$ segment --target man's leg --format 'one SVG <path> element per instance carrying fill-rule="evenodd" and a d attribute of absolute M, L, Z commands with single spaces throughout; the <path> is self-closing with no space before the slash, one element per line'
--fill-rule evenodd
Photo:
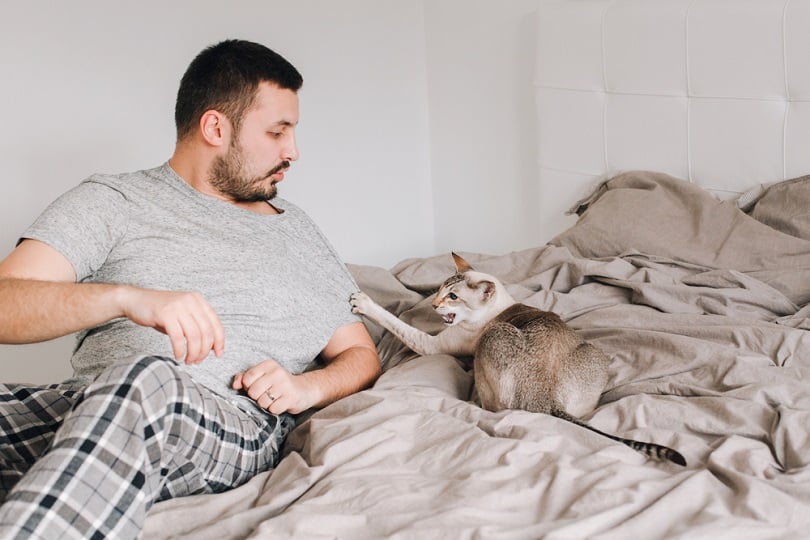
<path fill-rule="evenodd" d="M 9 491 L 41 455 L 49 448 L 55 432 L 60 425 L 64 416 L 72 407 L 84 385 L 56 384 L 44 386 L 12 385 L 0 384 L 0 505 L 4 501 Z"/>
<path fill-rule="evenodd" d="M 131 364 L 115 365 L 105 371 L 88 387 L 55 436 L 52 447 L 13 488 L 0 511 L 0 536 L 55 538 L 136 538 L 142 529 L 146 513 L 153 502 L 167 497 L 220 491 L 240 485 L 257 473 L 273 466 L 278 456 L 279 445 L 290 426 L 270 416 L 249 414 L 197 384 L 171 360 L 146 356 Z"/>

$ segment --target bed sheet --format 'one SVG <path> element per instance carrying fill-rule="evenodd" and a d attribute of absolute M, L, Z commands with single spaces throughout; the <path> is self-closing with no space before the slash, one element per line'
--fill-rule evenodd
<path fill-rule="evenodd" d="M 611 358 L 609 382 L 597 409 L 585 419 L 603 431 L 674 447 L 687 457 L 688 467 L 653 462 L 631 449 L 559 419 L 523 411 L 486 412 L 476 405 L 468 362 L 443 355 L 419 357 L 369 322 L 384 362 L 384 373 L 373 387 L 309 415 L 290 435 L 280 466 L 227 493 L 170 500 L 154 505 L 147 520 L 144 538 L 525 538 L 803 538 L 810 525 L 810 412 L 808 310 L 810 295 L 810 240 L 757 219 L 756 205 L 782 194 L 765 191 L 745 212 L 729 201 L 721 201 L 695 185 L 658 173 L 630 172 L 606 181 L 577 206 L 578 224 L 540 247 L 502 255 L 461 253 L 475 268 L 498 276 L 520 302 L 556 312 L 589 341 L 605 350 Z M 401 318 L 433 333 L 443 326 L 431 310 L 430 295 L 454 269 L 449 253 L 437 257 L 407 259 L 391 269 L 350 265 L 360 287 Z"/>

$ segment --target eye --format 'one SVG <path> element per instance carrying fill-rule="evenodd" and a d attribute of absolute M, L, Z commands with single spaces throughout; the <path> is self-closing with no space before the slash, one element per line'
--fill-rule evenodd
<path fill-rule="evenodd" d="M 452 300 L 457 300 L 458 298 L 456 294 L 451 292 L 451 293 L 448 294 L 448 297 Z"/>

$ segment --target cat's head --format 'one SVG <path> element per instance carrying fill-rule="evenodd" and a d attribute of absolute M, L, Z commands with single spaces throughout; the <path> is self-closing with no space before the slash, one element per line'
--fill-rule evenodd
<path fill-rule="evenodd" d="M 498 292 L 497 279 L 490 275 L 475 271 L 463 258 L 456 254 L 452 253 L 456 266 L 457 272 L 441 285 L 433 301 L 433 307 L 447 325 L 457 325 L 465 322 L 478 323 L 487 322 L 495 315 L 491 312 L 494 307 L 494 299 Z"/>

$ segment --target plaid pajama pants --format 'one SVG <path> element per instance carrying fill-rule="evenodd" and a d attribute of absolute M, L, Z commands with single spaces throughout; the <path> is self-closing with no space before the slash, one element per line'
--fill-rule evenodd
<path fill-rule="evenodd" d="M 57 385 L 35 388 L 0 384 L 0 538 L 138 538 L 148 510 L 155 501 L 183 495 L 220 492 L 242 484 L 254 475 L 275 466 L 283 440 L 292 427 L 292 417 L 248 413 L 197 384 L 171 360 L 157 357 L 143 357 L 132 363 L 111 366 L 86 388 Z"/>

